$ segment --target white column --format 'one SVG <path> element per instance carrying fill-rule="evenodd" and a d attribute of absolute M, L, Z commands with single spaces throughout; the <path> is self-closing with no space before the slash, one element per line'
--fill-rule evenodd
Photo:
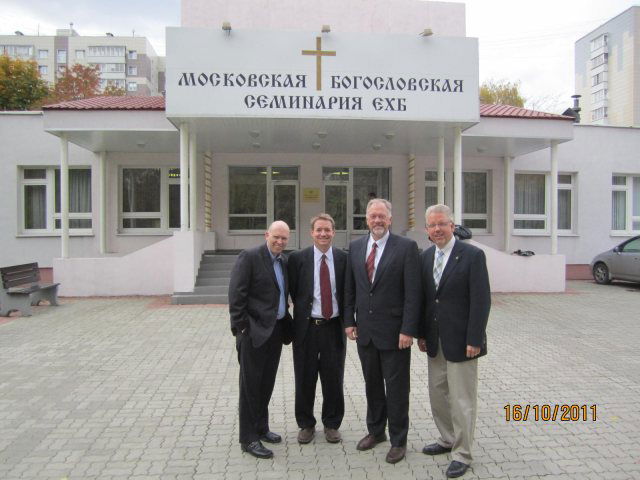
<path fill-rule="evenodd" d="M 462 224 L 462 156 L 461 133 L 461 127 L 454 127 L 454 150 L 453 154 L 454 166 L 454 183 L 453 187 L 454 191 L 454 219 L 456 224 Z"/>
<path fill-rule="evenodd" d="M 550 152 L 550 157 L 551 169 L 550 173 L 551 179 L 550 185 L 551 195 L 550 222 L 551 244 L 551 254 L 554 255 L 558 253 L 558 236 L 557 232 L 558 214 L 557 186 L 558 172 L 558 166 L 557 151 L 558 141 L 551 141 Z"/>
<path fill-rule="evenodd" d="M 68 156 L 68 140 L 66 134 L 62 133 L 60 139 L 60 198 L 61 220 L 61 258 L 69 258 L 69 179 Z"/>
<path fill-rule="evenodd" d="M 99 195 L 99 242 L 100 254 L 106 254 L 107 252 L 107 190 L 106 153 L 105 151 L 99 153 L 99 184 L 100 188 Z"/>
<path fill-rule="evenodd" d="M 445 204 L 445 141 L 444 137 L 438 137 L 438 152 L 437 175 L 437 200 L 439 204 Z"/>
<path fill-rule="evenodd" d="M 415 155 L 411 154 L 408 160 L 408 231 L 414 231 L 416 222 L 415 209 Z"/>
<path fill-rule="evenodd" d="M 189 170 L 189 131 L 188 124 L 182 123 L 180 126 L 180 205 L 180 221 L 181 231 L 188 231 L 189 213 L 189 196 L 188 192 Z"/>
<path fill-rule="evenodd" d="M 510 242 L 512 230 L 513 190 L 513 172 L 512 163 L 513 157 L 505 156 L 504 159 L 504 181 L 503 185 L 504 209 L 504 250 L 507 254 L 511 252 Z"/>
<path fill-rule="evenodd" d="M 196 133 L 192 131 L 189 136 L 189 207 L 190 217 L 189 226 L 191 231 L 195 231 L 197 228 L 197 170 L 196 164 L 197 158 L 197 150 Z"/>

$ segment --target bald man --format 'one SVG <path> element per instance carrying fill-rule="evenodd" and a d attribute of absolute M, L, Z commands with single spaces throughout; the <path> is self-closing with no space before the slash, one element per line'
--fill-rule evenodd
<path fill-rule="evenodd" d="M 291 341 L 291 318 L 288 312 L 288 284 L 286 259 L 282 253 L 287 245 L 290 233 L 288 225 L 282 221 L 276 221 L 269 226 L 263 245 L 241 252 L 232 270 L 229 288 L 229 308 L 232 334 L 236 337 L 236 347 L 240 366 L 239 407 L 240 433 L 239 438 L 242 451 L 259 458 L 271 458 L 274 453 L 261 442 L 281 443 L 281 436 L 269 430 L 268 406 L 273 390 L 283 344 Z"/>

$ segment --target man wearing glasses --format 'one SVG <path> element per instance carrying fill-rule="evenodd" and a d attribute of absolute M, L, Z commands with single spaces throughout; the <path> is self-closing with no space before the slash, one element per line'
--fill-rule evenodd
<path fill-rule="evenodd" d="M 441 437 L 435 442 L 424 447 L 423 454 L 436 455 L 451 452 L 451 462 L 446 472 L 448 478 L 460 477 L 465 473 L 472 460 L 471 451 L 475 427 L 477 406 L 478 358 L 487 353 L 486 328 L 491 304 L 489 280 L 484 252 L 476 247 L 455 239 L 452 212 L 446 205 L 433 205 L 426 210 L 427 235 L 435 245 L 423 252 L 421 256 L 423 298 L 425 315 L 418 343 L 420 350 L 428 353 L 428 376 L 430 400 L 433 417 Z"/>

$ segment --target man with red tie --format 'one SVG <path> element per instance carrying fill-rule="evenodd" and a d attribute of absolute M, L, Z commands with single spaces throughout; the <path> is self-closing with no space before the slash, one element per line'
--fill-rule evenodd
<path fill-rule="evenodd" d="M 356 445 L 358 450 L 368 450 L 386 440 L 386 426 L 388 421 L 391 447 L 386 457 L 387 463 L 396 463 L 405 457 L 409 422 L 410 348 L 419 331 L 421 294 L 418 248 L 416 242 L 408 238 L 392 234 L 389 230 L 392 220 L 391 203 L 384 199 L 371 199 L 366 208 L 366 219 L 370 234 L 350 243 L 345 286 L 345 319 L 346 335 L 352 340 L 356 340 L 366 386 L 368 434 Z"/>
<path fill-rule="evenodd" d="M 294 329 L 293 352 L 296 391 L 295 402 L 295 416 L 299 427 L 298 442 L 302 444 L 310 443 L 314 439 L 316 422 L 314 411 L 316 385 L 319 376 L 321 381 L 323 400 L 321 415 L 326 441 L 337 444 L 342 439 L 339 430 L 344 414 L 343 380 L 346 351 L 346 343 L 343 322 L 344 277 L 348 255 L 343 251 L 332 247 L 332 240 L 335 234 L 335 223 L 330 215 L 323 213 L 311 218 L 311 236 L 315 245 L 292 253 L 289 258 L 288 267 L 291 297 L 294 305 Z"/>

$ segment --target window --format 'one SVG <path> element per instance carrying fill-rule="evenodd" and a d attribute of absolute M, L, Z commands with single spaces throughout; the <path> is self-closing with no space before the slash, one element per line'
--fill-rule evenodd
<path fill-rule="evenodd" d="M 612 217 L 611 230 L 619 233 L 626 232 L 628 233 L 640 231 L 640 176 L 612 175 Z"/>
<path fill-rule="evenodd" d="M 99 87 L 102 89 L 106 88 L 107 86 L 116 87 L 114 88 L 124 89 L 125 85 L 125 80 L 121 79 L 100 79 L 99 83 Z"/>
<path fill-rule="evenodd" d="M 75 50 L 75 58 L 78 60 L 83 60 L 85 57 L 85 50 Z"/>
<path fill-rule="evenodd" d="M 557 229 L 560 231 L 573 231 L 573 208 L 574 188 L 574 175 L 570 174 L 559 174 L 557 182 L 557 192 L 558 208 Z"/>
<path fill-rule="evenodd" d="M 606 89 L 602 89 L 592 94 L 592 103 L 597 103 L 606 99 L 607 90 Z"/>
<path fill-rule="evenodd" d="M 63 75 L 65 74 L 67 68 L 66 65 L 58 65 L 56 70 L 58 74 Z"/>
<path fill-rule="evenodd" d="M 229 230 L 253 230 L 264 231 L 272 221 L 280 219 L 286 221 L 292 231 L 296 229 L 298 167 L 287 167 L 229 167 Z"/>
<path fill-rule="evenodd" d="M 137 51 L 135 50 L 129 50 L 128 53 L 128 59 L 135 60 L 133 59 L 137 59 Z"/>
<path fill-rule="evenodd" d="M 137 91 L 138 87 L 138 86 L 137 82 L 127 82 L 127 90 L 131 92 L 133 92 Z"/>
<path fill-rule="evenodd" d="M 57 55 L 56 59 L 57 63 L 64 64 L 68 63 L 67 62 L 67 51 L 64 49 L 58 49 L 57 51 Z"/>
<path fill-rule="evenodd" d="M 48 50 L 44 49 L 40 49 L 39 51 L 38 49 L 38 58 L 41 59 L 47 59 L 48 57 Z"/>
<path fill-rule="evenodd" d="M 29 233 L 51 233 L 59 231 L 61 227 L 60 184 L 60 172 L 58 168 L 49 167 L 45 168 L 22 168 L 20 177 L 22 208 L 22 231 Z M 70 168 L 69 173 L 69 229 L 74 230 L 88 230 L 92 228 L 91 209 L 91 170 L 87 168 Z"/>
<path fill-rule="evenodd" d="M 592 79 L 592 86 L 595 86 L 600 84 L 606 81 L 606 72 L 601 72 L 591 77 L 593 78 Z"/>
<path fill-rule="evenodd" d="M 0 55 L 4 54 L 10 57 L 15 58 L 25 59 L 29 58 L 33 56 L 33 46 L 25 45 L 0 45 Z"/>
<path fill-rule="evenodd" d="M 90 46 L 89 49 L 88 55 L 94 57 L 125 57 L 125 46 Z"/>
<path fill-rule="evenodd" d="M 607 42 L 608 38 L 606 34 L 603 34 L 590 41 L 591 51 L 594 51 L 607 45 Z"/>
<path fill-rule="evenodd" d="M 596 68 L 601 65 L 602 65 L 607 62 L 608 58 L 608 54 L 607 53 L 603 53 L 591 59 L 591 69 Z"/>
<path fill-rule="evenodd" d="M 390 180 L 390 170 L 387 168 L 353 168 L 353 179 L 352 183 L 353 195 L 353 230 L 367 230 L 366 217 L 366 207 L 369 201 L 373 198 L 381 198 L 390 200 Z"/>
<path fill-rule="evenodd" d="M 592 111 L 592 121 L 596 121 L 601 120 L 605 118 L 607 118 L 608 114 L 607 111 L 607 107 L 600 107 Z"/>
<path fill-rule="evenodd" d="M 514 225 L 514 230 L 538 231 L 543 232 L 547 230 L 546 199 L 546 178 L 545 174 L 515 174 Z"/>
<path fill-rule="evenodd" d="M 129 65 L 127 68 L 127 74 L 130 76 L 137 76 L 137 66 L 135 66 Z"/>
<path fill-rule="evenodd" d="M 462 222 L 463 226 L 470 228 L 476 232 L 490 232 L 489 209 L 490 202 L 489 200 L 490 190 L 489 181 L 490 177 L 489 172 L 463 172 L 463 192 L 462 199 L 463 205 Z M 425 173 L 425 209 L 430 206 L 438 203 L 437 192 L 437 171 L 428 169 Z M 453 196 L 454 188 L 451 184 L 452 178 L 451 171 L 445 172 L 444 203 L 451 206 L 453 205 Z"/>
<path fill-rule="evenodd" d="M 463 197 L 462 201 L 463 205 L 462 225 L 475 230 L 485 231 L 489 231 L 488 210 L 488 176 L 487 172 L 463 172 Z"/>
<path fill-rule="evenodd" d="M 48 66 L 46 65 L 40 65 L 39 64 L 38 69 L 40 76 L 44 76 L 48 74 Z"/>
<path fill-rule="evenodd" d="M 97 66 L 100 73 L 123 73 L 125 65 L 124 63 L 92 63 L 91 66 Z"/>
<path fill-rule="evenodd" d="M 133 232 L 145 233 L 180 228 L 180 169 L 173 167 L 142 168 L 134 167 L 122 167 L 121 174 L 120 231 Z"/>

